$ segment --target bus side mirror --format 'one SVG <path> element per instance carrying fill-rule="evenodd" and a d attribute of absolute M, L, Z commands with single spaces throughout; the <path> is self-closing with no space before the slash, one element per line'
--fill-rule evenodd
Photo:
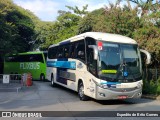
<path fill-rule="evenodd" d="M 97 60 L 98 58 L 98 49 L 96 45 L 88 45 L 88 47 L 93 49 L 93 52 L 94 60 Z"/>
<path fill-rule="evenodd" d="M 149 52 L 145 50 L 141 49 L 140 48 L 140 52 L 144 53 L 146 56 L 146 62 L 145 62 L 147 65 L 151 63 L 151 56 Z"/>

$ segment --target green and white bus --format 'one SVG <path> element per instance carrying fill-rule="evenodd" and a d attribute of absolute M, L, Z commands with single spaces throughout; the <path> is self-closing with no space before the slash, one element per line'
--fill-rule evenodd
<path fill-rule="evenodd" d="M 33 52 L 27 52 L 21 53 L 5 56 L 4 65 L 4 74 L 16 74 L 31 73 L 32 75 L 32 79 L 35 80 L 45 80 L 46 78 L 46 62 L 47 52 L 37 51 Z"/>
<path fill-rule="evenodd" d="M 48 50 L 47 65 L 47 79 L 51 82 L 52 86 L 58 84 L 78 92 L 80 100 L 87 100 L 89 97 L 100 100 L 118 99 L 140 98 L 142 94 L 142 84 L 143 86 L 142 77 L 142 66 L 140 53 L 140 49 L 139 49 L 136 41 L 130 38 L 121 35 L 105 33 L 95 32 L 87 32 L 68 39 L 54 45 L 51 45 Z M 150 64 L 150 55 L 146 50 L 141 50 L 146 54 L 147 58 L 147 63 Z"/>

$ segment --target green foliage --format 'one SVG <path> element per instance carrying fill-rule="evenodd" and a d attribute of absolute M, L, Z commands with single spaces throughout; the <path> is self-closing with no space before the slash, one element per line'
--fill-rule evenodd
<path fill-rule="evenodd" d="M 105 32 L 119 34 L 130 37 L 136 40 L 141 48 L 148 50 L 151 53 L 155 53 L 157 57 L 158 60 L 160 60 L 160 18 L 160 11 L 157 10 L 160 6 L 159 4 L 156 4 L 157 6 L 150 5 L 156 10 L 154 10 L 149 14 L 148 14 L 144 12 L 140 19 L 137 15 L 137 8 L 135 8 L 131 9 L 129 5 L 127 7 L 126 4 L 123 8 L 117 7 L 118 2 L 116 5 L 112 4 L 110 4 L 110 6 L 103 9 L 103 8 L 93 11 L 85 16 L 80 22 L 78 26 L 78 34 L 90 31 Z M 144 3 L 146 2 L 140 3 L 140 1 L 139 0 L 137 4 L 143 4 L 144 4 L 144 11 L 150 8 L 147 6 L 151 4 L 152 3 Z"/>
<path fill-rule="evenodd" d="M 49 45 L 55 44 L 70 37 L 75 36 L 77 33 L 77 29 L 78 29 L 77 27 L 80 20 L 81 19 L 83 19 L 80 16 L 75 14 L 68 11 L 69 12 L 63 11 L 59 11 L 59 16 L 58 16 L 56 21 L 53 23 L 51 23 L 46 26 L 46 24 L 44 24 L 43 29 L 40 29 L 41 33 L 39 34 L 37 38 L 41 37 L 41 39 L 36 39 L 39 41 L 44 41 L 42 42 L 41 42 L 40 49 L 46 49 L 50 46 Z"/>
<path fill-rule="evenodd" d="M 33 41 L 32 51 L 33 50 L 34 50 L 38 48 L 40 48 L 42 50 L 46 50 L 49 45 L 52 43 L 50 43 L 53 37 L 53 33 L 52 26 L 55 24 L 51 22 L 45 22 L 39 21 L 36 23 L 35 30 L 35 34 L 34 38 L 35 36 L 35 41 Z M 46 45 L 47 47 L 45 47 Z"/>
<path fill-rule="evenodd" d="M 30 17 L 23 13 L 24 11 L 25 10 L 17 6 L 10 0 L 1 0 L 0 3 L 0 8 L 1 6 L 0 13 L 0 39 L 1 43 L 0 50 L 2 50 L 4 54 L 9 53 L 14 53 L 19 52 L 28 51 L 30 47 L 29 42 L 33 40 L 34 32 L 34 24 L 30 18 Z"/>
<path fill-rule="evenodd" d="M 158 82 L 157 87 L 157 94 L 159 94 L 160 96 L 160 77 L 159 77 L 158 81 L 157 84 Z"/>
<path fill-rule="evenodd" d="M 89 14 L 90 15 L 88 15 L 82 19 L 78 25 L 78 29 L 77 34 L 80 34 L 86 32 L 93 31 L 93 25 L 95 22 L 94 21 L 94 17 Z"/>
<path fill-rule="evenodd" d="M 160 77 L 157 81 L 151 80 L 152 81 L 143 80 L 143 94 L 147 94 L 160 95 Z"/>
<path fill-rule="evenodd" d="M 136 10 L 130 11 L 128 7 L 124 7 L 123 9 L 112 6 L 108 7 L 107 7 L 104 9 L 102 8 L 98 10 L 96 10 L 91 13 L 82 19 L 82 20 L 79 25 L 79 33 L 82 33 L 87 31 L 91 31 L 106 32 L 120 34 L 127 36 L 132 37 L 133 31 L 138 28 L 141 24 L 136 14 Z"/>
<path fill-rule="evenodd" d="M 50 45 L 55 44 L 70 37 L 86 32 L 92 31 L 99 32 L 103 32 L 114 33 L 124 35 L 132 38 L 136 40 L 141 48 L 145 49 L 152 53 L 156 53 L 156 59 L 160 61 L 160 13 L 159 8 L 160 10 L 160 4 L 153 4 L 153 1 L 151 0 L 145 2 L 142 0 L 127 0 L 128 6 L 126 4 L 123 8 L 117 6 L 122 0 L 117 0 L 115 5 L 110 3 L 110 6 L 92 11 L 90 13 L 87 11 L 88 5 L 83 6 L 83 9 L 81 10 L 77 7 L 66 6 L 70 11 L 58 11 L 59 15 L 56 21 L 52 22 L 48 22 L 40 21 L 38 17 L 34 15 L 31 11 L 24 9 L 14 4 L 12 0 L 0 0 L 0 40 L 1 44 L 0 49 L 0 58 L 2 58 L 4 54 L 9 53 L 23 52 L 30 50 L 34 50 L 39 47 L 42 50 L 46 50 Z M 160 94 L 160 77 L 157 82 L 153 81 L 153 80 L 149 82 L 144 79 L 143 93 L 148 94 Z M 140 18 L 137 15 L 137 6 L 142 8 L 142 14 Z M 129 1 L 131 1 L 137 4 L 136 8 L 131 8 Z M 153 11 L 149 14 L 146 14 L 149 10 Z"/>
<path fill-rule="evenodd" d="M 149 16 L 145 16 L 142 18 L 141 19 L 141 23 L 142 23 L 141 27 L 137 28 L 135 32 L 134 30 L 133 37 L 136 41 L 137 40 L 138 43 L 140 47 L 147 50 L 152 53 L 155 53 L 157 57 L 157 59 L 159 59 L 160 61 L 160 35 L 159 22 L 158 17 L 159 19 L 160 15 L 158 12 L 156 14 L 154 13 Z"/>
<path fill-rule="evenodd" d="M 139 0 L 127 0 L 128 6 L 126 4 L 123 8 L 117 6 L 122 0 L 117 0 L 116 4 L 110 4 L 110 6 L 89 12 L 87 11 L 88 5 L 83 6 L 81 11 L 77 6 L 71 7 L 73 6 L 66 6 L 70 11 L 58 11 L 59 15 L 56 21 L 52 22 L 48 22 L 40 21 L 38 17 L 37 17 L 31 12 L 20 7 L 15 5 L 11 0 L 1 0 L 0 3 L 0 40 L 1 41 L 0 51 L 6 51 L 3 53 L 19 52 L 31 50 L 35 50 L 36 48 L 40 48 L 41 50 L 48 49 L 49 45 L 54 44 L 70 37 L 86 32 L 92 31 L 114 33 L 124 35 L 132 38 L 136 40 L 141 48 L 148 50 L 148 51 L 156 54 L 158 60 L 160 60 L 160 17 L 160 10 L 159 12 L 160 4 L 155 4 L 151 1 L 146 2 Z M 131 8 L 129 1 L 135 2 L 138 6 L 142 8 L 143 13 L 140 19 L 137 16 L 137 8 Z M 146 14 L 146 10 L 152 10 L 151 14 Z"/>
<path fill-rule="evenodd" d="M 149 9 L 151 10 L 155 10 L 157 7 L 157 3 L 158 5 L 157 1 L 155 4 L 155 0 L 127 0 L 132 2 L 136 4 L 137 4 L 137 6 L 142 8 L 143 12 L 142 10 L 142 15 L 144 15 L 147 9 L 148 11 Z"/>
<path fill-rule="evenodd" d="M 88 5 L 86 5 L 82 7 L 84 8 L 81 10 L 76 6 L 75 7 L 67 6 L 66 6 L 68 9 L 73 11 L 74 13 L 75 14 L 81 16 L 81 17 L 87 14 L 89 12 L 87 11 Z"/>

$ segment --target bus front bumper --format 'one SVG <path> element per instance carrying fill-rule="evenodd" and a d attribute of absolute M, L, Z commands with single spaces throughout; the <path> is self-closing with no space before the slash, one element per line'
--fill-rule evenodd
<path fill-rule="evenodd" d="M 119 91 L 115 91 L 108 89 L 104 89 L 98 86 L 97 85 L 97 89 L 96 98 L 98 100 L 108 100 L 119 99 L 124 100 L 122 99 L 137 98 L 141 98 L 142 94 L 142 88 L 137 89 L 132 91 L 127 91 L 127 92 L 123 89 Z"/>

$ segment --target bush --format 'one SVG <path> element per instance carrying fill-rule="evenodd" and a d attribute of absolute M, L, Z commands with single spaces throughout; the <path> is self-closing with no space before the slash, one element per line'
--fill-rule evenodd
<path fill-rule="evenodd" d="M 143 94 L 147 94 L 148 93 L 148 89 L 146 89 L 150 86 L 149 85 L 148 81 L 144 80 L 143 81 L 143 89 L 142 90 Z"/>
<path fill-rule="evenodd" d="M 159 94 L 160 96 L 160 78 L 159 76 L 158 82 L 157 86 L 158 84 L 157 90 L 157 94 Z"/>
<path fill-rule="evenodd" d="M 150 81 L 144 80 L 143 83 L 143 94 L 149 94 L 160 95 L 160 77 L 157 81 L 157 82 L 152 80 Z"/>

